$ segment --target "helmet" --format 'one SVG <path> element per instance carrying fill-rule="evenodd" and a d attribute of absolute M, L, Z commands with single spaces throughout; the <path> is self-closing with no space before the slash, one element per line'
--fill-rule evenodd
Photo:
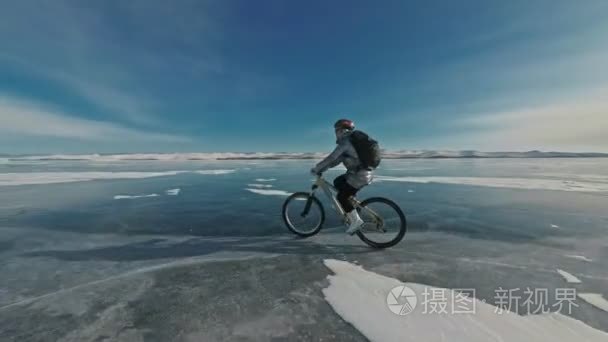
<path fill-rule="evenodd" d="M 334 127 L 336 129 L 344 129 L 353 130 L 355 127 L 355 125 L 353 121 L 346 119 L 339 119 L 339 120 L 335 122 Z"/>

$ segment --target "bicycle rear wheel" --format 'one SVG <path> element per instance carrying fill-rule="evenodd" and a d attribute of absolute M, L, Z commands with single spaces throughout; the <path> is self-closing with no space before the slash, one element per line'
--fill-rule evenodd
<path fill-rule="evenodd" d="M 361 230 L 357 232 L 358 237 L 368 245 L 375 248 L 386 248 L 391 247 L 398 243 L 404 238 L 407 228 L 406 218 L 399 206 L 392 201 L 385 198 L 377 197 L 364 200 L 357 209 L 361 218 L 365 222 Z"/>
<path fill-rule="evenodd" d="M 305 192 L 297 192 L 288 197 L 284 203 L 282 210 L 282 216 L 285 223 L 289 230 L 302 237 L 308 237 L 317 234 L 320 230 L 325 219 L 325 215 L 323 207 L 320 201 L 315 197 Z"/>

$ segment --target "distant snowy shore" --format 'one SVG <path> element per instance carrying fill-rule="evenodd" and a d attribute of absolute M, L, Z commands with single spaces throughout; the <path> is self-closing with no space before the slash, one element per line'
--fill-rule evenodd
<path fill-rule="evenodd" d="M 292 159 L 319 159 L 325 156 L 327 152 L 291 153 L 285 152 L 269 153 L 253 152 L 251 153 L 164 153 L 132 154 L 100 154 L 72 155 L 66 154 L 44 155 L 0 155 L 0 162 L 21 161 L 92 161 L 101 162 L 124 161 L 178 161 L 201 160 L 269 160 Z M 401 150 L 399 151 L 385 151 L 382 156 L 387 159 L 444 158 L 597 158 L 601 157 L 608 158 L 608 153 L 547 152 L 538 151 L 518 152 L 495 152 L 461 151 L 409 150 Z"/>

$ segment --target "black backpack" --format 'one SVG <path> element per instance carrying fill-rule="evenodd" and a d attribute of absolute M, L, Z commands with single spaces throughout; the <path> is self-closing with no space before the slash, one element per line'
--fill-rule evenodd
<path fill-rule="evenodd" d="M 363 168 L 376 168 L 380 163 L 381 159 L 381 155 L 380 148 L 378 142 L 370 137 L 365 133 L 358 130 L 354 130 L 350 136 L 350 140 L 356 151 L 359 159 L 361 161 Z"/>

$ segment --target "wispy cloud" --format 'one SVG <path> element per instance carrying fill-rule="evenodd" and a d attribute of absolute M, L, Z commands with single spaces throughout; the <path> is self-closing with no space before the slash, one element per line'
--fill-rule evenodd
<path fill-rule="evenodd" d="M 49 72 L 45 75 L 62 83 L 97 107 L 119 116 L 127 121 L 142 125 L 153 125 L 159 123 L 159 118 L 153 114 L 155 110 L 155 101 L 149 98 L 135 95 L 125 90 L 112 85 L 101 83 L 92 82 L 76 75 L 62 72 Z"/>
<path fill-rule="evenodd" d="M 4 55 L 0 54 L 0 61 L 7 61 L 20 68 L 24 74 L 25 73 L 54 82 L 65 88 L 76 97 L 80 98 L 102 111 L 107 116 L 120 121 L 132 123 L 142 126 L 152 126 L 161 124 L 160 116 L 154 114 L 158 105 L 156 100 L 146 96 L 140 96 L 113 84 L 106 80 L 98 80 L 93 76 L 64 69 L 47 67 L 42 64 L 35 64 L 13 56 Z"/>
<path fill-rule="evenodd" d="M 596 151 L 608 151 L 608 100 L 605 96 L 608 87 L 604 87 L 587 95 L 561 100 L 557 100 L 548 104 L 528 106 L 513 110 L 473 115 L 447 123 L 447 127 L 452 127 L 457 134 L 449 135 L 442 138 L 443 141 L 453 141 L 465 146 L 482 146 L 488 149 L 530 149 Z"/>
<path fill-rule="evenodd" d="M 21 136 L 34 136 L 64 138 L 85 141 L 116 142 L 145 141 L 151 141 L 172 143 L 189 142 L 189 138 L 167 134 L 143 131 L 108 122 L 84 119 L 69 115 L 51 106 L 12 97 L 0 97 L 0 132 Z"/>
<path fill-rule="evenodd" d="M 70 92 L 73 96 L 89 103 L 107 116 L 119 121 L 149 127 L 163 125 L 163 113 L 170 106 L 165 103 L 166 98 L 158 94 L 163 85 L 149 82 L 170 75 L 186 73 L 190 75 L 221 70 L 221 66 L 215 50 L 209 47 L 208 41 L 219 34 L 213 21 L 208 19 L 206 2 L 189 1 L 170 4 L 163 1 L 135 1 L 111 3 L 84 4 L 78 1 L 58 0 L 51 3 L 42 1 L 14 2 L 3 7 L 0 13 L 0 42 L 4 48 L 0 55 L 0 65 L 7 64 L 35 78 L 51 81 Z M 135 29 L 115 28 L 117 24 L 127 23 Z"/>
<path fill-rule="evenodd" d="M 435 65 L 421 76 L 417 84 L 408 83 L 399 91 L 415 99 L 422 98 L 423 104 L 413 108 L 406 106 L 375 125 L 404 125 L 413 126 L 422 124 L 427 130 L 415 143 L 415 147 L 430 148 L 496 150 L 532 150 L 530 149 L 608 152 L 608 101 L 606 97 L 607 91 L 608 70 L 605 66 L 608 59 L 608 47 L 604 43 L 608 28 L 608 24 L 600 14 L 608 9 L 605 2 L 595 2 L 589 6 L 572 6 L 570 2 L 565 2 L 559 11 L 555 8 L 550 20 L 539 21 L 537 13 L 522 13 L 518 19 L 508 18 L 514 24 L 498 25 L 465 43 L 462 53 Z"/>
<path fill-rule="evenodd" d="M 0 57 L 0 61 L 12 66 L 21 72 L 42 80 L 49 80 L 66 89 L 75 97 L 79 97 L 101 110 L 107 115 L 123 121 L 141 124 L 148 124 L 155 121 L 150 99 L 138 95 L 129 90 L 129 84 L 133 88 L 133 75 L 121 65 L 114 63 L 108 54 L 113 51 L 106 42 L 100 41 L 99 18 L 97 14 L 61 0 L 49 5 L 39 2 L 31 2 L 7 6 L 0 17 L 1 25 L 0 41 L 5 48 Z M 24 23 L 26 15 L 33 22 L 37 23 L 36 28 Z"/>

